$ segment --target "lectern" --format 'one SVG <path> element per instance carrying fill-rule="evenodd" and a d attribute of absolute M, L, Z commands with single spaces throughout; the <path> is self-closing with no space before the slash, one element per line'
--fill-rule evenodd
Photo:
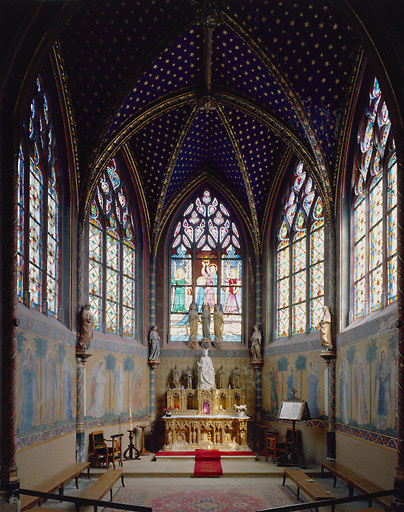
<path fill-rule="evenodd" d="M 304 468 L 305 464 L 304 454 L 298 442 L 296 427 L 296 421 L 310 419 L 310 415 L 307 403 L 295 396 L 296 394 L 296 390 L 292 390 L 293 396 L 287 400 L 282 402 L 278 414 L 278 419 L 288 420 L 292 422 L 292 438 L 290 443 L 286 443 L 285 449 L 286 447 L 285 453 L 280 456 L 278 462 L 278 466 L 296 466 Z"/>

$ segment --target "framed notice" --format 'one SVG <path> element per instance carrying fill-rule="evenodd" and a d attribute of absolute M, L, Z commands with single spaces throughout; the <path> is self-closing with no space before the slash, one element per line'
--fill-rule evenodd
<path fill-rule="evenodd" d="M 301 420 L 305 411 L 306 402 L 302 402 L 284 401 L 281 405 L 278 416 L 278 419 L 291 420 Z"/>

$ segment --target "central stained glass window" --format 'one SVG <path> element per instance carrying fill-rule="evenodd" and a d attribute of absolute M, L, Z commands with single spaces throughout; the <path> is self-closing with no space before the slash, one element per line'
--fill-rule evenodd
<path fill-rule="evenodd" d="M 277 284 L 276 289 L 277 313 L 275 337 L 278 338 L 318 330 L 321 311 L 324 301 L 324 224 L 322 199 L 318 194 L 312 181 L 304 169 L 303 163 L 299 162 L 295 168 L 292 185 L 286 194 L 278 231 L 276 274 Z"/>
<path fill-rule="evenodd" d="M 242 342 L 242 319 L 243 297 L 242 291 L 243 263 L 239 232 L 226 206 L 206 189 L 202 195 L 196 198 L 184 211 L 174 230 L 170 250 L 170 341 L 189 342 L 189 330 L 188 313 L 191 303 L 195 301 L 199 315 L 204 304 L 208 305 L 213 314 L 215 304 L 221 304 L 224 316 L 223 342 Z M 199 322 L 198 339 L 202 340 L 202 328 Z M 211 339 L 214 339 L 212 316 L 211 327 Z"/>

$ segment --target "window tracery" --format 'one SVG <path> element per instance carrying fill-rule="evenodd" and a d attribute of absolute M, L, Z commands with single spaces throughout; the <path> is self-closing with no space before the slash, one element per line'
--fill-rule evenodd
<path fill-rule="evenodd" d="M 368 107 L 362 117 L 358 133 L 358 145 L 353 176 L 352 230 L 353 258 L 352 288 L 353 292 L 353 321 L 396 301 L 397 296 L 397 170 L 395 144 L 391 131 L 391 123 L 387 107 L 382 95 L 377 79 L 375 79 L 369 95 Z"/>
<path fill-rule="evenodd" d="M 319 328 L 321 309 L 324 303 L 324 224 L 322 199 L 318 194 L 311 179 L 305 170 L 302 162 L 298 162 L 295 168 L 292 184 L 285 197 L 277 236 L 276 281 L 277 312 L 275 338 L 280 338 L 315 330 Z"/>
<path fill-rule="evenodd" d="M 242 332 L 242 314 L 243 308 L 242 291 L 243 271 L 241 247 L 239 231 L 229 211 L 224 204 L 206 189 L 184 211 L 173 232 L 170 253 L 170 340 L 187 342 L 189 338 L 188 325 L 188 311 L 191 303 L 195 302 L 200 314 L 204 303 L 208 305 L 212 312 L 215 304 L 222 304 L 224 316 L 224 332 L 223 341 L 232 342 L 241 342 Z M 213 337 L 213 321 L 211 327 Z"/>
<path fill-rule="evenodd" d="M 58 317 L 59 301 L 59 278 L 60 268 L 59 237 L 60 229 L 59 206 L 60 202 L 57 181 L 58 166 L 55 134 L 48 100 L 41 77 L 37 77 L 36 90 L 31 103 L 29 120 L 24 124 L 24 136 L 20 146 L 17 166 L 18 180 L 18 235 L 17 250 L 18 272 L 17 297 L 19 301 L 25 303 L 54 317 Z"/>
<path fill-rule="evenodd" d="M 136 264 L 135 230 L 127 199 L 127 195 L 117 167 L 116 162 L 113 158 L 101 176 L 92 202 L 89 220 L 89 300 L 95 328 L 109 332 L 134 337 L 136 321 L 135 315 L 136 301 L 135 270 Z"/>

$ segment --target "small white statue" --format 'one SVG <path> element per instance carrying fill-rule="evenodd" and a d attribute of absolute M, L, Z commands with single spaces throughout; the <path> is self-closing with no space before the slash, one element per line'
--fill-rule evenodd
<path fill-rule="evenodd" d="M 154 361 L 159 360 L 160 356 L 160 337 L 157 331 L 157 327 L 156 325 L 152 325 L 151 330 L 149 336 L 149 359 L 150 361 Z"/>
<path fill-rule="evenodd" d="M 333 345 L 332 341 L 331 320 L 331 315 L 328 307 L 323 305 L 322 310 L 322 315 L 319 322 L 320 328 L 320 338 L 321 344 L 324 349 L 328 351 L 332 349 Z"/>
<path fill-rule="evenodd" d="M 222 341 L 223 339 L 223 332 L 224 320 L 223 309 L 221 304 L 215 304 L 214 309 L 213 317 L 214 321 L 214 329 L 215 341 Z"/>
<path fill-rule="evenodd" d="M 87 303 L 83 308 L 81 315 L 81 321 L 79 337 L 78 343 L 82 348 L 87 349 L 93 337 L 93 328 L 94 322 L 90 311 L 92 307 Z"/>
<path fill-rule="evenodd" d="M 225 376 L 226 372 L 222 365 L 221 365 L 217 372 L 218 382 L 218 386 L 221 390 L 222 389 L 226 387 L 225 382 Z"/>
<path fill-rule="evenodd" d="M 211 316 L 210 307 L 206 304 L 204 304 L 202 308 L 201 318 L 202 320 L 202 331 L 203 339 L 209 339 L 210 341 L 210 328 Z"/>
<path fill-rule="evenodd" d="M 192 389 L 192 385 L 193 373 L 190 365 L 188 365 L 187 368 L 184 373 L 184 377 L 186 389 Z"/>
<path fill-rule="evenodd" d="M 237 389 L 241 388 L 241 369 L 236 365 L 233 371 L 232 378 L 233 389 Z"/>
<path fill-rule="evenodd" d="M 189 329 L 190 334 L 189 336 L 189 340 L 192 341 L 197 340 L 198 331 L 198 327 L 199 317 L 197 304 L 193 301 L 190 305 L 188 313 Z"/>
<path fill-rule="evenodd" d="M 254 325 L 254 331 L 251 337 L 251 348 L 250 346 L 251 354 L 252 358 L 256 360 L 261 360 L 262 358 L 262 334 L 258 325 Z"/>
<path fill-rule="evenodd" d="M 177 369 L 176 364 L 173 370 L 173 389 L 180 389 L 180 381 L 181 373 L 179 369 Z"/>

